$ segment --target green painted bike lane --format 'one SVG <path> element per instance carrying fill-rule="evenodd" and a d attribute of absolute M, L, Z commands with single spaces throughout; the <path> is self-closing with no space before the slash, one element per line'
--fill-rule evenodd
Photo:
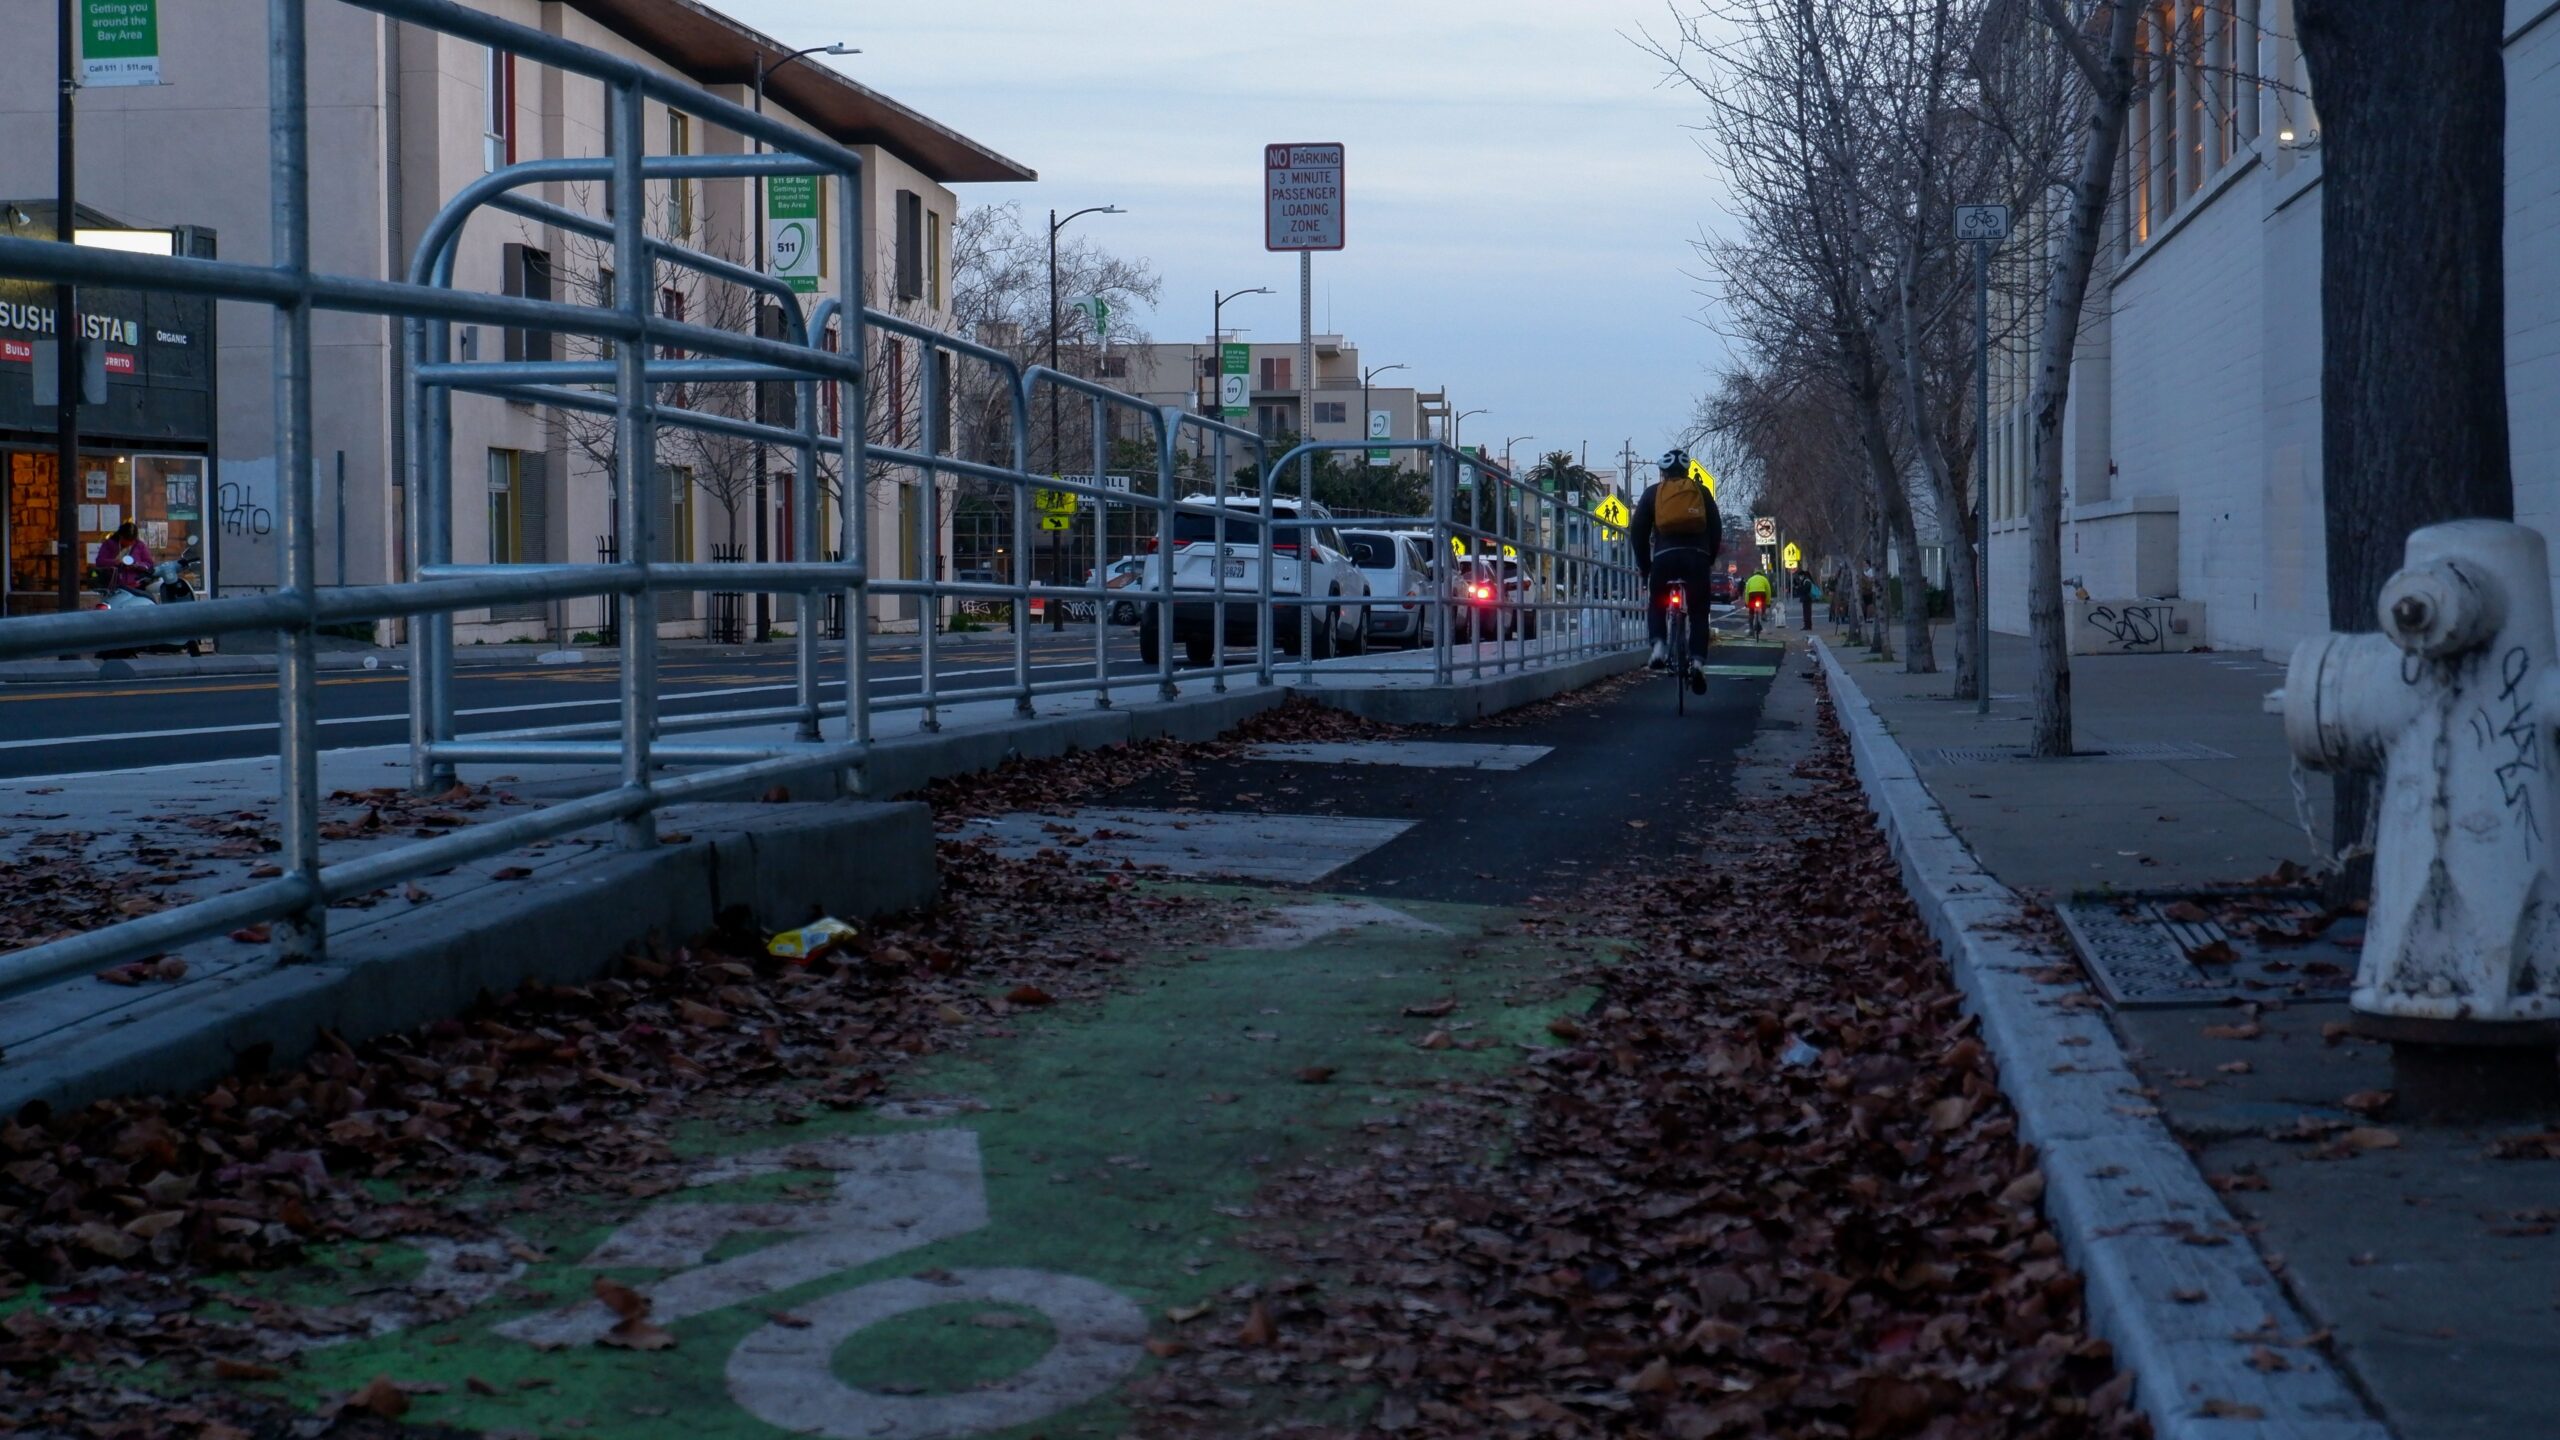
<path fill-rule="evenodd" d="M 674 1195 L 550 1212 L 514 1227 L 516 1261 L 483 1249 L 470 1270 L 397 1249 L 360 1267 L 249 1280 L 263 1302 L 337 1307 L 442 1266 L 440 1283 L 489 1292 L 462 1317 L 308 1350 L 268 1392 L 309 1407 L 385 1375 L 413 1396 L 409 1420 L 507 1434 L 710 1438 L 808 1434 L 883 1437 L 1120 1433 L 1120 1387 L 1153 1363 L 1142 1342 L 1180 1336 L 1182 1315 L 1241 1284 L 1271 1278 L 1252 1250 L 1229 1241 L 1250 1224 L 1259 1182 L 1326 1147 L 1368 1142 L 1363 1127 L 1513 1062 L 1557 1014 L 1589 1002 L 1558 987 L 1552 941 L 1520 932 L 1517 913 L 1495 908 L 1222 889 L 1252 916 L 1230 946 L 1143 958 L 1105 1000 L 1016 1015 L 1013 1036 L 984 1038 L 904 1072 L 880 1108 L 787 1127 L 700 1122 L 676 1137 L 695 1179 Z M 614 1337 L 654 1348 L 592 1343 L 616 1317 L 590 1298 L 599 1275 L 651 1295 L 649 1323 Z"/>

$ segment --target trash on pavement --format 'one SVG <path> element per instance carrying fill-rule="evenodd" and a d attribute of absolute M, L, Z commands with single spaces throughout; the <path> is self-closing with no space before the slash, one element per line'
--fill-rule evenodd
<path fill-rule="evenodd" d="M 1817 1062 L 1823 1052 L 1800 1037 L 1789 1035 L 1787 1045 L 1778 1057 L 1782 1065 L 1793 1067 L 1808 1065 Z"/>
<path fill-rule="evenodd" d="M 768 941 L 768 955 L 793 960 L 805 965 L 826 952 L 851 941 L 859 936 L 858 926 L 828 916 L 801 927 L 777 933 Z"/>

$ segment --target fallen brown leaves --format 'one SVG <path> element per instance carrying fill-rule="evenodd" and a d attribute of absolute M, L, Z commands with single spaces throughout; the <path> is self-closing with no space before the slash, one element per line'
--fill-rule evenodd
<path fill-rule="evenodd" d="M 275 1069 L 253 1054 L 233 1078 L 193 1094 L 104 1101 L 61 1112 L 33 1106 L 0 1126 L 0 1294 L 34 1283 L 48 1302 L 0 1320 L 0 1432 L 210 1440 L 286 1431 L 237 1383 L 271 1374 L 261 1334 L 329 1322 L 251 1303 L 242 1323 L 199 1319 L 209 1300 L 242 1306 L 240 1292 L 200 1289 L 203 1273 L 293 1265 L 321 1244 L 472 1233 L 568 1194 L 618 1194 L 637 1201 L 675 1189 L 682 1173 L 664 1135 L 686 1116 L 860 1107 L 909 1059 L 966 1044 L 1016 1011 L 1090 998 L 1112 987 L 1125 956 L 1203 943 L 1230 918 L 1227 908 L 1146 890 L 1132 876 L 1001 858 L 988 843 L 943 843 L 941 902 L 925 913 L 885 917 L 809 966 L 773 959 L 743 913 L 691 944 L 626 955 L 619 974 L 578 986 L 530 986 L 423 1029 L 357 1046 L 330 1037 L 301 1065 Z M 418 800 L 379 790 L 332 796 L 366 832 L 462 824 L 461 813 L 512 799 L 459 789 Z M 7 877 L 65 897 L 26 913 L 0 908 L 0 934 L 34 916 L 33 938 L 87 923 L 112 886 L 69 860 Z M 1123 770 L 1142 746 L 1010 767 L 1003 785 L 1015 794 L 1072 791 Z M 362 1387 L 341 1406 L 331 1439 L 392 1434 L 391 1419 L 416 1390 L 388 1377 Z M 198 1405 L 123 1388 L 133 1362 L 167 1360 L 224 1388 Z M 1336 737 L 1351 717 L 1285 707 L 1261 717 L 1255 734 L 1275 740 Z M 617 1310 L 614 1344 L 648 1351 L 675 1343 L 641 1304 Z M 229 846 L 255 847 L 261 822 L 243 812 L 208 828 Z M 462 1188 L 504 1187 L 505 1200 L 460 1214 L 443 1203 Z M 1145 764 L 1182 765 L 1210 750 L 1166 745 L 1145 751 Z M 972 795 L 965 779 L 937 790 L 951 804 Z M 396 1181 L 402 1199 L 383 1199 L 375 1180 Z"/>
<path fill-rule="evenodd" d="M 1818 782 L 1812 795 L 1744 800 L 1716 815 L 1718 863 L 1626 878 L 1604 912 L 1576 921 L 1538 915 L 1523 925 L 1561 941 L 1618 940 L 1625 958 L 1569 976 L 1601 992 L 1589 1012 L 1547 1029 L 1563 1048 L 1535 1051 L 1520 1074 L 1445 1086 L 1415 1104 L 1393 1145 L 1292 1174 L 1264 1192 L 1262 1211 L 1295 1219 L 1256 1240 L 1278 1266 L 1321 1274 L 1323 1283 L 1231 1291 L 1224 1325 L 1186 1333 L 1187 1348 L 1141 1386 L 1151 1420 L 1166 1434 L 1227 1435 L 1242 1386 L 1285 1389 L 1309 1408 L 1353 1385 L 1384 1391 L 1360 1435 L 1539 1436 L 2123 1437 L 2148 1433 L 2105 1344 L 2085 1333 L 2081 1285 L 2037 1211 L 2044 1180 L 1865 809 L 1828 710 L 1814 754 L 1793 773 Z"/>

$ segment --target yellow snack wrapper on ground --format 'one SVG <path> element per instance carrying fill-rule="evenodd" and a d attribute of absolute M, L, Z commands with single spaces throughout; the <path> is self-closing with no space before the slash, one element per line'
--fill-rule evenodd
<path fill-rule="evenodd" d="M 829 916 L 798 928 L 777 933 L 768 942 L 768 954 L 774 957 L 795 960 L 804 965 L 823 953 L 859 937 L 858 927 Z"/>

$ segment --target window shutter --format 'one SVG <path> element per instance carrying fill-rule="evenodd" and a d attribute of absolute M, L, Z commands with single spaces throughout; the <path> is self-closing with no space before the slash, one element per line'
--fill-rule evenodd
<path fill-rule="evenodd" d="M 762 391 L 760 414 L 765 421 L 780 426 L 796 426 L 796 383 L 789 381 L 763 381 L 758 383 Z M 787 333 L 786 318 L 780 306 L 758 301 L 756 330 L 760 338 L 782 340 Z"/>
<path fill-rule="evenodd" d="M 526 451 L 520 457 L 517 485 L 518 513 L 518 560 L 522 563 L 548 563 L 552 558 L 549 544 L 550 518 L 550 455 L 544 451 Z"/>
<path fill-rule="evenodd" d="M 896 191 L 896 234 L 895 239 L 896 299 L 913 300 L 921 297 L 923 290 L 923 198 L 914 192 Z"/>

